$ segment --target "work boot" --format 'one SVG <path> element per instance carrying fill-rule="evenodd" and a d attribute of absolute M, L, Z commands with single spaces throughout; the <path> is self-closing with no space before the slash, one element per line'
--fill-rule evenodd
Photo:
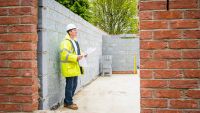
<path fill-rule="evenodd" d="M 79 107 L 75 104 L 68 105 L 64 104 L 64 107 L 74 110 L 77 110 L 78 108 Z"/>
<path fill-rule="evenodd" d="M 67 104 L 64 103 L 64 107 L 67 107 Z M 72 104 L 77 106 L 77 104 L 73 103 Z"/>

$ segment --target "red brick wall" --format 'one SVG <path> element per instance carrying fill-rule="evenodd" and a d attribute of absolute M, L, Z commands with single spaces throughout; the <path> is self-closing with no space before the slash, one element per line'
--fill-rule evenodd
<path fill-rule="evenodd" d="M 140 40 L 141 70 L 141 113 L 200 113 L 200 70 L 200 14 L 200 0 L 169 0 L 170 2 L 169 6 L 170 10 L 168 12 L 166 9 L 166 0 L 140 0 Z"/>
<path fill-rule="evenodd" d="M 37 19 L 38 21 L 37 14 L 37 0 L 0 0 L 0 113 L 9 112 L 23 112 L 37 110 L 38 108 L 38 94 L 37 59 L 37 52 L 36 54 L 38 37 L 37 34 Z"/>

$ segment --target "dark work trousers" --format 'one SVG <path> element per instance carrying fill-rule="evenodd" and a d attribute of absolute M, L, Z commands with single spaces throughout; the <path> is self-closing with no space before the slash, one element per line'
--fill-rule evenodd
<path fill-rule="evenodd" d="M 73 98 L 77 85 L 78 77 L 76 76 L 74 77 L 66 77 L 66 83 L 65 92 L 65 96 L 64 103 L 68 105 L 74 104 L 73 103 Z"/>

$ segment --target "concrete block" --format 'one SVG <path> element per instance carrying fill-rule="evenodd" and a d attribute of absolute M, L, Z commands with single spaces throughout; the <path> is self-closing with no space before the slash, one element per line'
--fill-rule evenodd
<path fill-rule="evenodd" d="M 96 50 L 93 54 L 89 55 L 87 60 L 88 62 L 88 66 L 90 67 L 85 67 L 85 72 L 84 76 L 79 77 L 79 79 L 77 91 L 86 84 L 90 82 L 95 78 L 97 77 L 100 72 L 100 67 L 99 63 L 100 64 L 99 60 L 102 55 L 102 39 L 103 35 L 106 35 L 106 33 L 101 31 L 90 24 L 81 18 L 80 16 L 76 15 L 58 3 L 53 0 L 43 0 L 39 3 L 44 7 L 46 7 L 46 9 L 42 9 L 42 7 L 40 7 L 39 12 L 40 16 L 39 23 L 40 28 L 46 29 L 41 31 L 39 38 L 41 38 L 40 42 L 41 42 L 40 47 L 42 51 L 46 50 L 46 54 L 42 54 L 40 58 L 42 60 L 38 60 L 42 66 L 39 73 L 43 74 L 44 73 L 48 74 L 45 79 L 43 79 L 45 83 L 46 90 L 43 90 L 42 93 L 47 96 L 45 101 L 41 103 L 42 108 L 44 109 L 48 109 L 53 106 L 60 102 L 64 96 L 65 79 L 61 76 L 59 66 L 60 66 L 59 61 L 59 45 L 60 43 L 63 39 L 66 34 L 66 32 L 64 29 L 67 24 L 72 23 L 76 24 L 80 29 L 79 31 L 78 29 L 79 34 L 78 35 L 78 40 L 80 44 L 81 48 L 85 49 L 85 50 L 90 47 L 94 47 L 97 49 Z"/>

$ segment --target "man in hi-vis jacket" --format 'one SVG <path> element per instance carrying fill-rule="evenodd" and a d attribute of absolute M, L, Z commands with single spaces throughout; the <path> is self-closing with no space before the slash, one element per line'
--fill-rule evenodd
<path fill-rule="evenodd" d="M 64 107 L 66 107 L 70 109 L 77 110 L 78 108 L 78 106 L 74 103 L 73 102 L 73 97 L 77 86 L 78 76 L 82 74 L 83 74 L 84 69 L 80 66 L 78 61 L 82 59 L 82 58 L 88 56 L 84 54 L 81 54 L 80 48 L 76 38 L 77 36 L 77 29 L 75 25 L 73 24 L 68 24 L 66 28 L 67 34 L 63 41 L 61 42 L 60 47 L 60 55 L 61 71 L 62 77 L 63 75 L 66 79 L 65 96 L 64 103 Z"/>

